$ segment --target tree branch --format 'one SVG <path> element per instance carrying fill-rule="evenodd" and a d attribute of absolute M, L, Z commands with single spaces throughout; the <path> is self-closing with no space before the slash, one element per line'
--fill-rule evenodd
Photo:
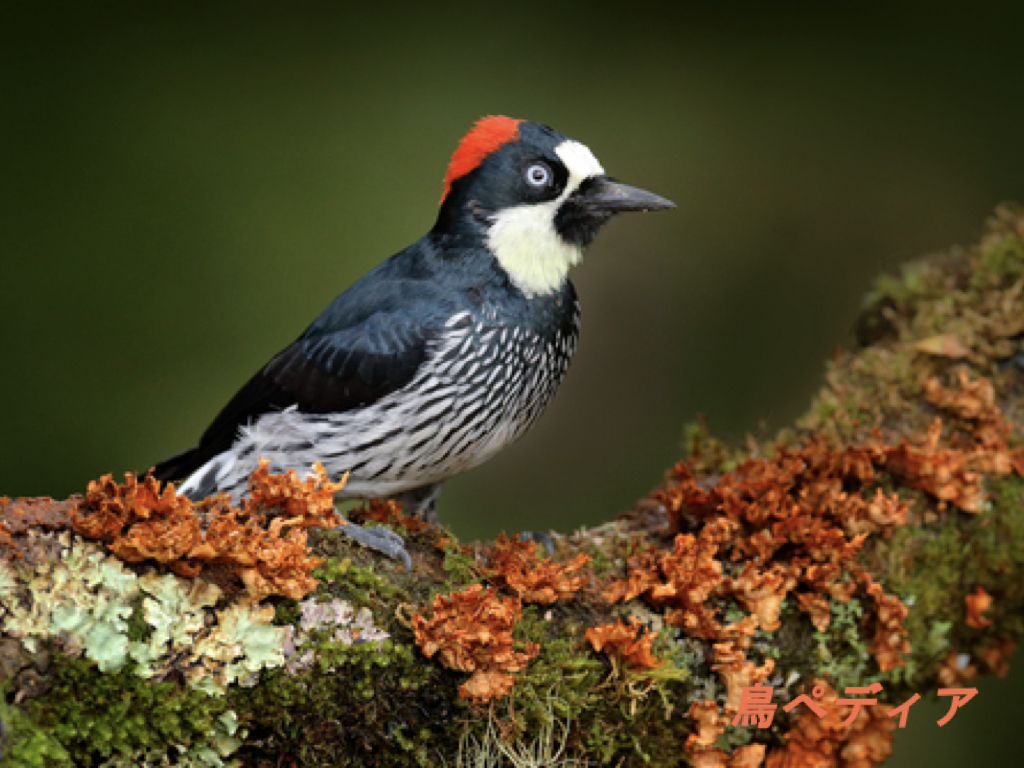
<path fill-rule="evenodd" d="M 1003 674 L 1024 627 L 1024 457 L 1017 448 L 1024 426 L 1024 214 L 1008 206 L 998 209 L 978 247 L 907 264 L 899 277 L 880 278 L 858 324 L 856 346 L 827 362 L 825 384 L 804 417 L 774 440 L 725 447 L 700 426 L 691 430 L 689 456 L 669 472 L 664 485 L 615 522 L 555 537 L 554 557 L 517 541 L 463 546 L 448 531 L 405 517 L 394 503 L 374 502 L 352 513 L 354 521 L 389 525 L 406 538 L 415 565 L 412 574 L 326 527 L 337 523 L 326 478 L 254 478 L 252 503 L 239 510 L 216 498 L 195 506 L 148 481 L 92 483 L 85 498 L 0 501 L 0 677 L 6 696 L 0 708 L 4 765 L 238 765 L 253 766 L 556 765 L 878 765 L 888 755 L 896 719 L 888 711 L 932 688 L 969 688 L 978 674 Z M 876 682 L 883 688 L 848 724 L 836 692 Z M 772 720 L 744 719 L 744 688 L 771 685 Z M 802 693 L 827 712 L 820 720 L 807 705 L 784 711 Z"/>

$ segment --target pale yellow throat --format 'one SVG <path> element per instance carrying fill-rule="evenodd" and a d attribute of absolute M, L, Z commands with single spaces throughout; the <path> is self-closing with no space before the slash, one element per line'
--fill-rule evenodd
<path fill-rule="evenodd" d="M 542 203 L 512 207 L 492 215 L 487 238 L 488 246 L 517 287 L 529 296 L 546 294 L 558 289 L 563 283 L 570 268 L 582 260 L 582 247 L 566 243 L 555 229 L 555 217 L 562 203 L 590 176 L 604 175 L 604 170 L 588 148 L 579 142 L 567 140 L 554 150 L 570 172 L 566 187 L 558 198 Z"/>

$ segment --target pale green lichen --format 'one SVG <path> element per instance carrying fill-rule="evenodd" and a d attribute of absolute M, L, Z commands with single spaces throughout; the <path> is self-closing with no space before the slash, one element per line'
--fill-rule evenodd
<path fill-rule="evenodd" d="M 286 629 L 272 626 L 274 611 L 272 606 L 262 607 L 250 601 L 243 601 L 215 613 L 217 622 L 208 627 L 207 616 L 222 594 L 220 589 L 212 583 L 183 579 L 172 575 L 140 577 L 139 587 L 147 596 L 143 603 L 143 618 L 154 631 L 146 641 L 132 643 L 130 656 L 140 664 L 138 674 L 144 677 L 165 676 L 172 668 L 182 671 L 191 685 L 210 694 L 223 693 L 227 685 L 239 680 L 251 681 L 261 669 L 280 666 L 284 663 L 283 648 Z"/>
<path fill-rule="evenodd" d="M 283 666 L 284 662 L 283 648 L 286 635 L 286 628 L 273 626 L 274 610 L 272 605 L 261 609 L 256 605 L 244 601 L 217 612 L 217 625 L 209 631 L 201 634 L 192 647 L 189 661 L 193 660 L 199 664 L 188 670 L 185 675 L 192 685 L 209 693 L 222 692 L 232 683 L 240 681 L 244 684 L 253 684 L 261 669 Z"/>
<path fill-rule="evenodd" d="M 6 607 L 6 603 L 10 596 L 13 596 L 18 584 L 18 580 L 16 575 L 12 568 L 5 562 L 0 562 L 0 606 Z"/>
<path fill-rule="evenodd" d="M 182 578 L 171 574 L 138 576 L 98 546 L 65 536 L 64 549 L 58 562 L 41 564 L 33 573 L 19 573 L 7 565 L 0 565 L 0 605 L 4 610 L 0 629 L 21 641 L 27 650 L 35 652 L 40 641 L 52 640 L 70 656 L 83 656 L 95 662 L 101 672 L 113 672 L 124 666 L 129 657 L 138 664 L 135 671 L 140 677 L 161 679 L 173 670 L 182 671 L 192 686 L 211 694 L 221 694 L 233 681 L 253 681 L 260 670 L 284 665 L 285 628 L 272 626 L 274 608 L 243 600 L 218 612 L 212 610 L 223 594 L 213 583 Z M 141 596 L 141 619 L 148 630 L 141 639 L 131 640 L 130 621 Z"/>
<path fill-rule="evenodd" d="M 199 581 L 183 584 L 174 575 L 158 576 L 147 575 L 140 578 L 139 586 L 147 596 L 142 603 L 143 617 L 147 625 L 153 629 L 147 641 L 132 643 L 131 657 L 139 663 L 138 675 L 149 677 L 166 673 L 172 658 L 176 658 L 189 649 L 200 632 L 205 629 L 206 608 L 214 606 L 222 593 L 214 584 Z"/>
<path fill-rule="evenodd" d="M 20 639 L 27 650 L 36 652 L 37 641 L 57 637 L 67 652 L 73 655 L 83 654 L 106 672 L 118 669 L 125 663 L 129 644 L 127 635 L 128 619 L 132 612 L 131 600 L 138 594 L 137 577 L 119 561 L 106 555 L 100 547 L 82 542 L 66 548 L 57 562 L 39 564 L 33 573 L 24 573 L 15 585 L 9 587 L 10 573 L 5 577 L 0 600 L 6 612 L 1 626 L 4 631 Z"/>

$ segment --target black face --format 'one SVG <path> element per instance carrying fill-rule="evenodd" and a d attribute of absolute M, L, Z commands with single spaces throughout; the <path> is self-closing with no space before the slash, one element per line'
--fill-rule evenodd
<path fill-rule="evenodd" d="M 614 211 L 593 207 L 589 202 L 595 191 L 602 186 L 606 177 L 590 177 L 582 182 L 577 189 L 559 208 L 555 216 L 554 225 L 559 235 L 568 243 L 580 246 L 587 246 L 592 242 L 600 228 L 614 215 Z"/>

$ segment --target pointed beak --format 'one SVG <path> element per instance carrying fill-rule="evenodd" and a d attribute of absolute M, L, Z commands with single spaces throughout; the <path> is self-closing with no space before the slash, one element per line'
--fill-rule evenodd
<path fill-rule="evenodd" d="M 617 182 L 608 177 L 601 176 L 588 179 L 576 200 L 585 210 L 610 214 L 631 211 L 648 211 L 672 209 L 676 207 L 671 201 L 644 190 Z"/>

